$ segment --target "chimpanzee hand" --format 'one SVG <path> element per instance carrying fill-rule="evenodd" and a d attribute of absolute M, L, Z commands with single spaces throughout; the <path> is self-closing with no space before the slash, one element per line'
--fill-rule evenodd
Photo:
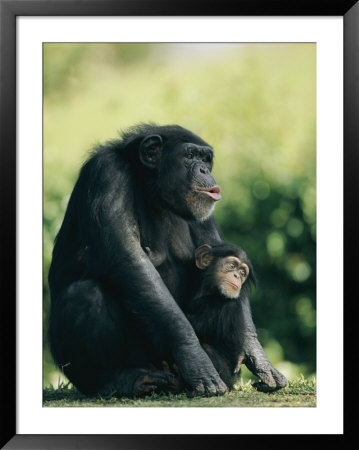
<path fill-rule="evenodd" d="M 254 387 L 258 390 L 264 392 L 269 392 L 285 387 L 287 384 L 287 379 L 276 369 L 275 369 L 266 356 L 259 342 L 257 341 L 258 345 L 256 348 L 252 348 L 251 354 L 247 353 L 245 359 L 245 363 L 248 368 L 251 372 L 259 377 L 261 381 L 254 384 Z"/>
<path fill-rule="evenodd" d="M 210 359 L 198 343 L 198 347 L 193 346 L 189 348 L 183 348 L 176 353 L 175 358 L 179 371 L 187 386 L 187 392 L 190 397 L 199 396 L 206 396 L 223 395 L 228 390 L 227 387 L 220 377 L 213 365 Z"/>
<path fill-rule="evenodd" d="M 248 298 L 246 297 L 241 302 L 242 312 L 241 321 L 243 333 L 242 340 L 242 350 L 245 356 L 244 363 L 252 373 L 256 375 L 260 378 L 261 382 L 255 384 L 254 386 L 259 390 L 263 392 L 270 392 L 285 387 L 287 384 L 287 379 L 277 370 L 273 366 L 267 357 L 258 339 L 252 317 Z"/>

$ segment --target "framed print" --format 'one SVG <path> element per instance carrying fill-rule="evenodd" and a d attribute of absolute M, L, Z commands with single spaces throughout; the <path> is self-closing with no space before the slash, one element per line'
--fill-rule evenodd
<path fill-rule="evenodd" d="M 185 2 L 141 1 L 1 1 L 1 154 L 2 211 L 1 254 L 7 259 L 1 272 L 4 292 L 1 303 L 3 410 L 1 444 L 8 448 L 166 448 L 236 446 L 244 440 L 320 435 L 343 436 L 343 285 L 349 286 L 349 273 L 343 271 L 343 250 L 349 255 L 354 243 L 343 243 L 343 212 L 346 205 L 346 232 L 355 237 L 357 225 L 351 194 L 358 166 L 358 55 L 357 51 L 359 8 L 355 0 L 334 5 L 279 2 L 270 5 L 261 1 L 217 5 Z M 275 368 L 271 373 L 284 373 L 290 382 L 288 390 L 257 395 L 250 380 L 255 379 L 244 369 L 240 402 L 229 394 L 199 400 L 156 398 L 153 404 L 139 401 L 121 402 L 100 397 L 97 403 L 68 391 L 66 374 L 71 381 L 78 380 L 60 357 L 61 371 L 52 364 L 46 334 L 49 311 L 49 289 L 47 281 L 53 243 L 60 228 L 79 169 L 88 157 L 88 150 L 116 137 L 118 128 L 129 146 L 138 139 L 144 179 L 157 169 L 158 149 L 170 141 L 152 123 L 178 123 L 204 138 L 194 138 L 191 159 L 208 149 L 205 139 L 214 144 L 216 156 L 212 185 L 208 198 L 219 200 L 221 188 L 225 194 L 215 213 L 225 240 L 243 246 L 250 257 L 260 282 L 250 301 L 259 338 Z M 151 140 L 125 132 L 132 124 L 150 122 Z M 146 233 L 141 235 L 141 245 L 154 267 L 161 267 L 150 241 L 144 242 Z M 180 260 L 186 242 L 182 227 L 174 255 Z M 180 214 L 182 206 L 167 195 L 160 199 Z M 70 339 L 69 325 L 65 321 L 62 326 L 61 340 Z M 256 376 L 260 371 L 247 355 L 247 365 Z M 63 386 L 63 395 L 52 395 L 51 386 Z M 176 299 L 184 285 L 168 289 Z M 213 177 L 205 166 L 195 176 Z M 156 184 L 151 208 L 162 193 Z M 144 217 L 136 209 L 138 220 L 144 230 Z M 291 381 L 301 373 L 302 384 Z M 169 193 L 174 182 L 172 177 L 166 186 Z M 285 397 L 297 389 L 298 398 Z M 157 273 L 172 280 L 162 268 Z M 161 171 L 161 184 L 169 177 Z M 249 271 L 250 261 L 240 257 Z M 87 245 L 83 259 L 90 258 Z M 191 238 L 196 242 L 193 224 Z"/>

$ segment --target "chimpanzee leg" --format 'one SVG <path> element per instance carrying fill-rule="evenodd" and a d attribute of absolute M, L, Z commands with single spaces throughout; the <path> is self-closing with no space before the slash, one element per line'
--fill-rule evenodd
<path fill-rule="evenodd" d="M 144 395 L 149 392 L 163 390 L 171 390 L 172 375 L 167 372 L 149 369 L 151 361 L 155 356 L 155 351 L 148 346 L 148 342 L 138 332 L 137 325 L 110 292 L 104 290 L 100 284 L 93 280 L 84 280 L 73 283 L 65 290 L 61 298 L 53 299 L 51 313 L 49 334 L 52 352 L 55 360 L 68 378 L 80 391 L 88 394 L 103 393 L 115 393 L 119 395 Z"/>
<path fill-rule="evenodd" d="M 210 358 L 214 366 L 218 372 L 221 378 L 229 389 L 233 389 L 233 386 L 237 380 L 239 373 L 234 373 L 229 364 L 229 363 L 222 354 L 217 351 L 213 346 L 206 344 L 202 344 L 204 349 Z"/>
<path fill-rule="evenodd" d="M 244 298 L 241 302 L 242 309 L 241 324 L 241 328 L 243 331 L 242 339 L 243 339 L 242 347 L 245 356 L 244 363 L 252 373 L 256 375 L 260 378 L 261 382 L 255 384 L 255 387 L 259 390 L 266 392 L 285 387 L 287 384 L 287 379 L 276 369 L 273 366 L 267 357 L 261 345 L 258 340 L 255 328 L 253 321 L 248 298 Z"/>

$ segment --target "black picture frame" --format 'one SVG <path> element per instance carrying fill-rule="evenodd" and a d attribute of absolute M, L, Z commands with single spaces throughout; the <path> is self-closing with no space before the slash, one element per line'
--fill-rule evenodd
<path fill-rule="evenodd" d="M 263 445 L 268 438 L 275 438 L 279 436 L 249 435 L 67 435 L 16 435 L 16 429 L 16 17 L 21 16 L 304 16 L 343 16 L 344 20 L 344 204 L 345 213 L 344 231 L 352 239 L 344 241 L 345 258 L 351 260 L 356 247 L 355 237 L 358 233 L 358 222 L 355 209 L 355 189 L 357 183 L 359 164 L 359 14 L 359 0 L 342 0 L 334 2 L 303 0 L 299 2 L 291 2 L 287 0 L 267 0 L 206 2 L 202 1 L 168 0 L 0 0 L 0 50 L 1 54 L 0 119 L 0 190 L 1 194 L 0 247 L 1 260 L 4 264 L 0 273 L 2 294 L 0 303 L 1 357 L 1 384 L 0 394 L 2 414 L 0 448 L 13 449 L 22 448 L 27 449 L 72 448 L 101 449 L 124 448 L 129 449 L 230 448 L 245 444 L 250 438 L 251 444 Z M 344 283 L 349 293 L 354 271 L 347 270 L 344 276 Z M 354 316 L 351 310 L 355 302 L 351 301 L 346 307 L 345 316 L 351 322 Z M 307 440 L 309 435 L 297 435 L 298 443 Z M 345 434 L 350 431 L 351 420 L 345 423 Z M 331 439 L 344 437 L 332 434 Z M 351 351 L 346 347 L 345 356 Z"/>

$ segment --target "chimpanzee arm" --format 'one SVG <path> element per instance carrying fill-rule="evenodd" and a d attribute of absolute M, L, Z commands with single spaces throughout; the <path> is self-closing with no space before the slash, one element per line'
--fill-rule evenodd
<path fill-rule="evenodd" d="M 141 247 L 138 225 L 135 217 L 133 192 L 134 192 L 133 178 L 126 171 L 107 164 L 105 174 L 101 165 L 97 164 L 95 171 L 84 167 L 82 176 L 87 178 L 83 184 L 87 188 L 82 197 L 87 219 L 81 226 L 85 240 L 98 259 L 98 264 L 104 268 L 103 276 L 108 280 L 125 308 L 140 323 L 149 339 L 156 345 L 167 346 L 179 368 L 182 375 L 194 393 L 216 394 L 225 392 L 226 386 L 220 378 L 211 361 L 203 350 L 191 325 L 177 304 L 157 271 Z"/>
<path fill-rule="evenodd" d="M 286 378 L 277 370 L 273 366 L 265 354 L 261 345 L 258 340 L 257 335 L 253 321 L 248 297 L 246 296 L 241 299 L 242 312 L 240 325 L 243 331 L 242 338 L 243 339 L 242 344 L 245 357 L 244 362 L 250 371 L 260 378 L 261 382 L 254 385 L 259 390 L 266 392 L 285 387 L 288 384 Z"/>

